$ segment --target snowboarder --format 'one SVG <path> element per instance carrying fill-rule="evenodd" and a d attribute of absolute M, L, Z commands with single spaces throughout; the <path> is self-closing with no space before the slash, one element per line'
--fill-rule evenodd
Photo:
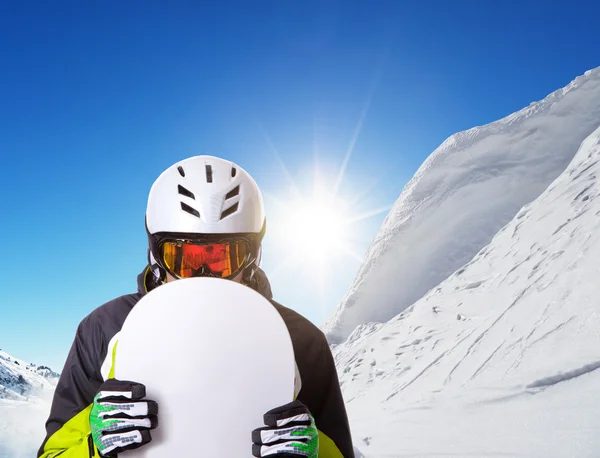
<path fill-rule="evenodd" d="M 269 281 L 260 267 L 261 249 L 266 223 L 261 192 L 251 176 L 234 163 L 213 156 L 195 156 L 172 165 L 159 176 L 151 188 L 147 202 L 146 227 L 149 242 L 147 267 L 138 275 L 138 293 L 121 296 L 95 309 L 80 323 L 57 386 L 46 426 L 46 437 L 38 452 L 37 457 L 85 458 L 112 456 L 151 443 L 151 430 L 157 426 L 160 415 L 157 403 L 145 398 L 145 386 L 133 381 L 124 381 L 106 377 L 104 369 L 111 356 L 114 340 L 128 314 L 143 295 L 166 282 L 193 276 L 213 276 L 240 282 L 254 289 L 270 300 L 285 321 L 293 342 L 298 375 L 296 401 L 265 413 L 265 425 L 258 425 L 251 435 L 251 453 L 257 457 L 285 456 L 289 457 L 354 458 L 350 430 L 332 354 L 323 333 L 305 318 L 273 300 Z M 136 409 L 136 419 L 105 420 L 102 413 L 121 405 L 121 410 Z M 200 210 L 217 212 L 214 224 L 210 215 L 200 216 Z"/>

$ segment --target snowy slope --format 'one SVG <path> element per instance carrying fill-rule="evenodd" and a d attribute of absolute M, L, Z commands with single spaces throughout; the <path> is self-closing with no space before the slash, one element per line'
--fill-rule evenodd
<path fill-rule="evenodd" d="M 59 376 L 46 366 L 39 366 L 19 360 L 0 350 L 0 458 L 22 458 L 34 456 L 44 436 L 44 423 L 47 418 L 50 406 L 50 401 Z"/>
<path fill-rule="evenodd" d="M 50 406 L 50 399 L 35 398 L 31 399 L 27 402 L 19 401 L 0 400 L 0 458 L 30 458 L 34 457 L 45 436 L 45 422 L 48 417 Z"/>
<path fill-rule="evenodd" d="M 431 154 L 404 189 L 373 242 L 352 287 L 323 329 L 332 343 L 340 343 L 361 323 L 373 321 L 384 322 L 404 310 L 471 258 L 490 241 L 496 232 L 513 218 L 519 208 L 537 198 L 566 167 L 580 144 L 600 123 L 600 67 L 576 79 L 566 87 L 551 94 L 545 99 L 499 121 L 453 135 Z"/>
<path fill-rule="evenodd" d="M 390 457 L 600 457 L 600 293 L 600 127 L 582 145 L 570 165 L 537 200 L 527 205 L 469 262 L 409 308 L 384 324 L 362 324 L 344 343 L 333 348 L 355 440 L 367 458 Z"/>

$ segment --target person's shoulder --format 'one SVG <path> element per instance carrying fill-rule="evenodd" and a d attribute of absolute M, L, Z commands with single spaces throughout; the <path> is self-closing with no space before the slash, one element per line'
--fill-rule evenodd
<path fill-rule="evenodd" d="M 89 334 L 101 334 L 109 338 L 120 330 L 128 314 L 142 296 L 139 292 L 120 296 L 113 299 L 97 307 L 86 316 L 82 320 L 79 325 L 79 333 L 84 335 Z"/>
<path fill-rule="evenodd" d="M 326 338 L 323 332 L 314 324 L 308 319 L 299 313 L 271 299 L 270 301 L 282 317 L 287 326 L 293 341 L 300 341 L 316 343 L 326 343 Z"/>

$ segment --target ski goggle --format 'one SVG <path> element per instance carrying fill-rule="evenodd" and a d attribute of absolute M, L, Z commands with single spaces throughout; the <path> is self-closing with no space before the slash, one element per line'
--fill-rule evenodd
<path fill-rule="evenodd" d="M 198 276 L 210 276 L 222 278 L 230 278 L 238 274 L 248 260 L 249 252 L 249 246 L 247 241 L 242 239 L 221 241 L 217 243 L 195 242 L 187 240 L 165 240 L 159 246 L 160 253 L 165 268 L 178 278 L 186 278 Z"/>

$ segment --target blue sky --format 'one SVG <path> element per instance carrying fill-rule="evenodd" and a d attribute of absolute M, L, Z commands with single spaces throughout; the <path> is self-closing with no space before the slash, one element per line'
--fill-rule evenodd
<path fill-rule="evenodd" d="M 159 173 L 174 162 L 197 153 L 219 155 L 235 161 L 251 173 L 263 189 L 269 219 L 283 222 L 271 195 L 284 200 L 291 191 L 273 148 L 300 189 L 309 193 L 315 154 L 327 183 L 333 186 L 345 157 L 348 161 L 338 194 L 349 199 L 376 183 L 353 210 L 358 214 L 391 205 L 424 159 L 450 134 L 503 117 L 569 83 L 573 78 L 600 64 L 596 19 L 600 8 L 592 2 L 558 3 L 525 1 L 487 2 L 475 1 L 441 2 L 280 1 L 240 2 L 3 2 L 0 6 L 0 152 L 2 159 L 1 236 L 5 261 L 1 264 L 0 347 L 17 357 L 61 368 L 78 322 L 101 303 L 135 290 L 135 276 L 145 266 L 146 240 L 143 221 L 148 190 Z M 318 292 L 310 273 L 311 260 L 309 248 L 306 257 L 292 268 L 278 270 L 272 278 L 276 299 L 321 325 L 351 284 L 360 262 L 340 255 L 332 259 L 324 291 Z M 385 211 L 351 226 L 352 250 L 363 255 L 384 218 Z M 264 270 L 274 270 L 286 253 L 284 244 L 272 230 L 265 240 Z"/>

